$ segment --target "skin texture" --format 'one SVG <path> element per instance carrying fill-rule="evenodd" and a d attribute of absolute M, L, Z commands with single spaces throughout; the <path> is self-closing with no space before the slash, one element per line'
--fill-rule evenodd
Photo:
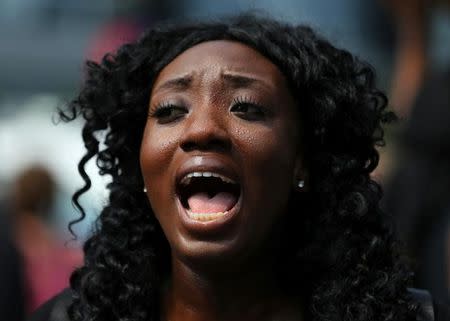
<path fill-rule="evenodd" d="M 281 292 L 275 272 L 276 252 L 280 245 L 280 231 L 291 193 L 295 193 L 295 182 L 303 177 L 298 110 L 283 74 L 272 62 L 253 49 L 241 43 L 222 40 L 201 43 L 183 52 L 161 71 L 154 83 L 149 104 L 149 116 L 143 136 L 140 155 L 141 168 L 150 204 L 171 247 L 172 271 L 164 291 L 162 304 L 163 320 L 270 320 L 278 316 L 288 320 L 300 314 L 298 304 Z M 200 166 L 212 162 L 225 169 L 241 184 L 241 198 L 239 208 L 230 220 L 214 229 L 195 230 L 183 223 L 176 190 L 177 173 L 187 164 Z M 169 107 L 163 113 L 157 112 L 160 106 Z"/>

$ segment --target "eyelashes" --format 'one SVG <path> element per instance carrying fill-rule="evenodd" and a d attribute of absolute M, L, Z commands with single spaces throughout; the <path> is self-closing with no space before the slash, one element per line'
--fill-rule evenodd
<path fill-rule="evenodd" d="M 236 116 L 247 121 L 263 121 L 271 114 L 268 109 L 250 97 L 244 96 L 233 98 L 229 111 Z M 149 117 L 157 119 L 158 123 L 163 124 L 175 122 L 189 113 L 189 108 L 182 104 L 168 102 L 164 102 L 155 106 L 149 110 Z"/>
<path fill-rule="evenodd" d="M 265 120 L 268 115 L 269 117 L 269 110 L 262 105 L 257 102 L 249 97 L 236 97 L 233 101 L 230 111 L 239 117 L 246 120 L 251 121 Z"/>
<path fill-rule="evenodd" d="M 171 122 L 176 120 L 182 117 L 183 115 L 188 113 L 188 109 L 185 107 L 179 106 L 175 104 L 165 102 L 161 104 L 155 106 L 155 107 L 150 109 L 149 114 L 149 118 L 155 118 L 159 121 L 157 122 L 162 124 Z"/>

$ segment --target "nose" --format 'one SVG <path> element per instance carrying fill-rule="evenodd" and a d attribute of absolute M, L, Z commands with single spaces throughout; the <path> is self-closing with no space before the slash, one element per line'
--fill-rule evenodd
<path fill-rule="evenodd" d="M 186 125 L 180 144 L 181 149 L 187 152 L 196 150 L 203 151 L 225 151 L 229 149 L 231 145 L 231 141 L 224 119 L 226 116 L 217 111 L 214 107 L 208 106 L 210 107 L 193 110 L 186 121 Z"/>

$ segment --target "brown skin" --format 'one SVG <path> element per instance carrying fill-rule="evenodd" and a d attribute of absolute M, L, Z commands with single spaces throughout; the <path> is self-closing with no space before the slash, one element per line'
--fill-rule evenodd
<path fill-rule="evenodd" d="M 253 49 L 241 43 L 223 40 L 204 42 L 183 52 L 161 71 L 152 88 L 148 119 L 143 136 L 140 159 L 142 172 L 151 206 L 171 247 L 172 271 L 166 287 L 163 291 L 162 320 L 260 320 L 299 320 L 301 313 L 298 300 L 286 296 L 280 288 L 274 266 L 284 218 L 291 193 L 295 193 L 295 182 L 304 177 L 297 106 L 281 71 L 269 60 Z M 196 229 L 182 222 L 183 211 L 179 206 L 176 185 L 178 172 L 189 162 L 208 166 L 211 161 L 233 175 L 241 185 L 241 199 L 232 218 L 214 228 Z M 154 111 L 161 105 L 171 107 L 162 114 Z M 170 81 L 182 77 L 183 81 Z"/>

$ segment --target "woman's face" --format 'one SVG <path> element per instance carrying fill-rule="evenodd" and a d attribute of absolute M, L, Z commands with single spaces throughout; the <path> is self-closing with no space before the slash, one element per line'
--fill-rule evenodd
<path fill-rule="evenodd" d="M 283 74 L 272 62 L 253 49 L 241 43 L 223 40 L 204 42 L 184 51 L 161 71 L 153 85 L 149 106 L 149 115 L 143 136 L 140 154 L 141 169 L 151 206 L 170 244 L 173 256 L 185 259 L 215 259 L 222 260 L 243 258 L 267 249 L 275 239 L 275 228 L 286 213 L 290 193 L 294 192 L 295 181 L 301 178 L 301 153 L 299 141 L 299 119 L 296 105 Z"/>

